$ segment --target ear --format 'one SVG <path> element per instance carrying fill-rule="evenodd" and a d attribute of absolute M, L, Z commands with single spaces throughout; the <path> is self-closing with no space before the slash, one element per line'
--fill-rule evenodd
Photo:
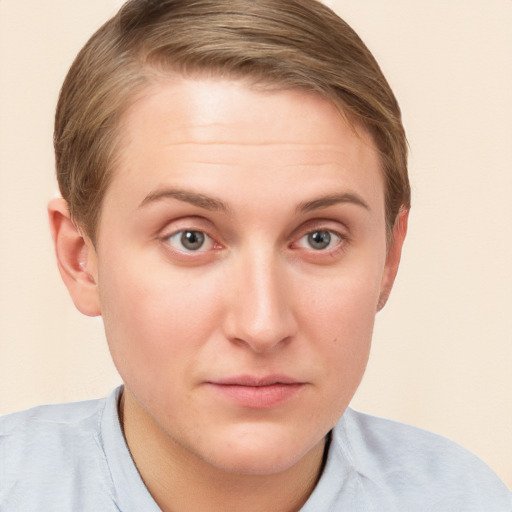
<path fill-rule="evenodd" d="M 97 282 L 97 261 L 96 252 L 90 239 L 81 233 L 79 229 L 71 219 L 67 202 L 60 197 L 51 200 L 48 206 L 49 220 L 59 271 L 77 309 L 84 314 L 90 316 L 99 316 L 101 312 Z"/>
<path fill-rule="evenodd" d="M 404 241 L 407 233 L 408 217 L 409 213 L 409 209 L 402 209 L 397 217 L 393 230 L 393 236 L 388 249 L 384 271 L 381 284 L 381 291 L 378 302 L 377 311 L 380 311 L 385 305 L 388 299 L 398 270 Z"/>

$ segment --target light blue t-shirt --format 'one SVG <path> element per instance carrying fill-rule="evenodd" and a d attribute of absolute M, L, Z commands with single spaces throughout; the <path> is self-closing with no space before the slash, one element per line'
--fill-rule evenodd
<path fill-rule="evenodd" d="M 157 512 L 161 511 L 145 487 L 127 448 L 119 422 L 117 406 L 122 388 L 118 388 L 106 399 L 59 405 L 47 405 L 0 418 L 0 512 Z M 325 468 L 319 482 L 301 512 L 512 512 L 512 494 L 488 467 L 474 456 L 448 440 L 412 427 L 358 413 L 348 409 L 334 429 Z"/>

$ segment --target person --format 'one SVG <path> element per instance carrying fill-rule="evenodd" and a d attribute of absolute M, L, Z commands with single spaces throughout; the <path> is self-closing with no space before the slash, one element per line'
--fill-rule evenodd
<path fill-rule="evenodd" d="M 485 464 L 452 442 L 415 428 L 354 412 L 348 406 L 361 380 L 368 358 L 375 315 L 386 303 L 398 269 L 410 206 L 406 141 L 398 103 L 371 53 L 348 25 L 317 0 L 131 0 L 89 40 L 75 60 L 64 82 L 56 112 L 55 143 L 57 175 L 62 196 L 49 202 L 49 216 L 59 270 L 77 308 L 86 315 L 102 317 L 111 354 L 124 384 L 105 399 L 71 404 L 43 406 L 0 419 L 0 511 L 303 511 L 512 511 L 512 495 Z"/>

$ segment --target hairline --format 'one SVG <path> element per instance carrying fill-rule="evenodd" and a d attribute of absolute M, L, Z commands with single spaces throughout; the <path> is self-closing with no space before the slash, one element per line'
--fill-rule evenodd
<path fill-rule="evenodd" d="M 130 111 L 137 103 L 150 94 L 163 84 L 172 80 L 197 80 L 222 79 L 243 84 L 251 90 L 259 92 L 275 92 L 302 91 L 324 99 L 334 105 L 340 115 L 348 124 L 355 135 L 365 142 L 370 142 L 373 148 L 377 153 L 384 184 L 386 228 L 386 236 L 389 242 L 393 227 L 388 224 L 386 212 L 388 200 L 383 158 L 372 133 L 343 103 L 340 98 L 305 85 L 294 85 L 286 84 L 284 80 L 268 77 L 263 74 L 259 77 L 254 73 L 230 70 L 229 71 L 217 69 L 213 66 L 200 65 L 190 66 L 168 65 L 164 67 L 147 62 L 139 63 L 138 82 L 127 95 L 123 106 L 112 133 L 111 145 L 112 149 L 111 157 L 106 164 L 105 181 L 100 197 L 99 207 L 93 226 L 83 227 L 92 243 L 96 245 L 98 235 L 101 222 L 104 200 L 110 187 L 111 183 L 119 169 L 119 160 L 127 142 L 123 136 L 126 132 L 124 128 Z M 74 219 L 76 223 L 80 225 L 80 219 Z"/>

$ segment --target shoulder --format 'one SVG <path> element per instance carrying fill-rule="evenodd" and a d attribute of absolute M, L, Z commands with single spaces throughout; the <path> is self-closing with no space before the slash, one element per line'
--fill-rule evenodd
<path fill-rule="evenodd" d="M 438 435 L 401 423 L 364 414 L 348 409 L 335 430 L 335 436 L 338 449 L 344 450 L 364 483 L 377 495 L 381 493 L 394 497 L 400 497 L 404 503 L 421 506 L 418 510 L 438 511 L 459 510 L 469 511 L 508 512 L 512 511 L 512 496 L 510 492 L 490 468 L 475 456 L 455 443 Z"/>
<path fill-rule="evenodd" d="M 55 454 L 62 450 L 66 450 L 70 448 L 67 444 L 73 439 L 73 445 L 80 446 L 82 442 L 95 436 L 105 401 L 100 399 L 91 401 L 64 404 L 45 405 L 0 417 L 0 445 L 3 451 L 7 450 L 13 457 L 16 452 L 20 456 L 28 456 L 33 457 L 48 452 Z"/>
<path fill-rule="evenodd" d="M 108 480 L 108 469 L 102 447 L 101 430 L 102 415 L 106 404 L 106 399 L 73 403 L 41 406 L 25 411 L 7 415 L 0 418 L 0 510 L 31 510 L 44 507 L 46 497 L 52 496 L 52 505 L 56 498 L 63 507 L 67 506 L 67 497 L 81 495 L 76 485 L 90 485 L 94 479 L 103 487 Z"/>
<path fill-rule="evenodd" d="M 104 399 L 79 402 L 41 405 L 24 411 L 8 414 L 0 417 L 0 436 L 12 435 L 20 426 L 24 427 L 39 426 L 46 424 L 59 425 L 72 425 L 83 421 L 96 415 L 104 403 Z"/>

